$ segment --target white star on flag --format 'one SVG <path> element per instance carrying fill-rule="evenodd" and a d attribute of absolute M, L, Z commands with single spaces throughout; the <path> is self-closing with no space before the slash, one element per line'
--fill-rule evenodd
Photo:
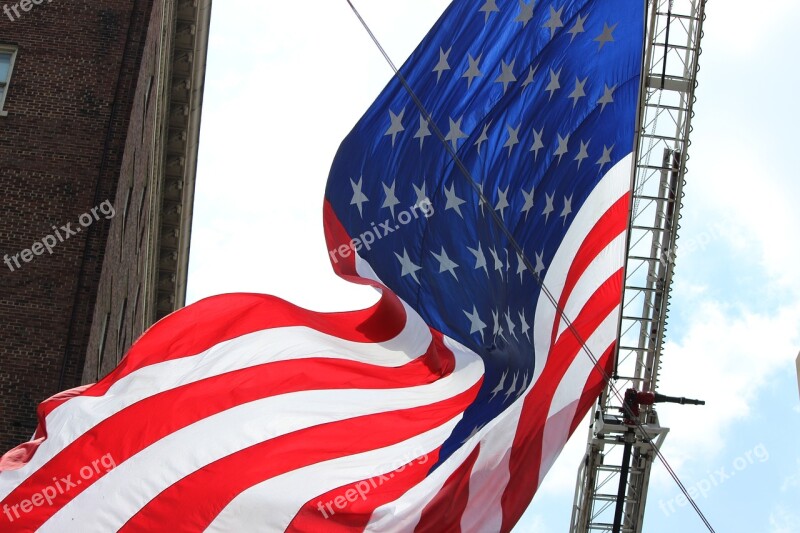
<path fill-rule="evenodd" d="M 494 267 L 495 271 L 499 271 L 500 273 L 501 278 L 502 278 L 502 274 L 503 264 L 498 255 L 496 249 L 492 247 L 491 249 L 490 247 L 490 253 L 492 256 L 494 260 Z"/>
<path fill-rule="evenodd" d="M 452 276 L 457 280 L 459 280 L 455 272 L 455 268 L 459 266 L 449 258 L 443 246 L 440 254 L 436 254 L 435 252 L 431 252 L 432 254 L 440 264 L 439 273 L 443 273 L 449 271 Z"/>
<path fill-rule="evenodd" d="M 509 389 L 505 394 L 505 400 L 503 401 L 507 401 L 510 396 L 514 393 L 516 389 L 516 385 L 518 376 L 518 372 L 515 372 L 512 382 Z"/>
<path fill-rule="evenodd" d="M 548 21 L 542 26 L 550 29 L 551 39 L 552 39 L 557 29 L 564 26 L 561 17 L 564 9 L 563 5 L 557 12 L 551 5 L 550 8 L 550 17 Z"/>
<path fill-rule="evenodd" d="M 485 23 L 488 22 L 489 17 L 491 13 L 496 12 L 500 12 L 495 0 L 486 0 L 483 6 L 479 10 L 480 12 L 484 12 L 485 16 Z"/>
<path fill-rule="evenodd" d="M 488 140 L 488 130 L 490 126 L 491 121 L 483 126 L 483 129 L 481 134 L 474 144 L 477 148 L 478 154 L 480 154 L 481 145 Z"/>
<path fill-rule="evenodd" d="M 521 254 L 517 254 L 518 264 L 516 273 L 518 274 L 520 278 L 520 282 L 522 283 L 523 279 L 523 273 L 528 269 L 525 265 L 524 259 Z"/>
<path fill-rule="evenodd" d="M 511 63 L 507 64 L 505 61 L 501 61 L 501 73 L 495 81 L 495 82 L 503 84 L 503 92 L 505 93 L 509 84 L 514 82 L 518 80 L 513 73 L 513 69 L 515 64 L 516 59 L 512 59 Z"/>
<path fill-rule="evenodd" d="M 426 137 L 431 135 L 431 132 L 429 128 L 429 124 L 427 120 L 422 116 L 420 116 L 419 124 L 419 128 L 414 137 L 415 139 L 419 139 L 420 146 L 420 150 L 422 150 L 424 141 Z"/>
<path fill-rule="evenodd" d="M 613 32 L 616 28 L 618 24 L 614 24 L 613 26 L 609 27 L 607 23 L 604 23 L 604 27 L 603 32 L 599 36 L 594 39 L 594 41 L 599 42 L 599 46 L 598 50 L 602 50 L 605 44 L 610 42 L 614 42 Z"/>
<path fill-rule="evenodd" d="M 393 219 L 395 218 L 395 208 L 400 202 L 396 196 L 395 191 L 396 184 L 393 180 L 391 186 L 387 186 L 385 183 L 381 183 L 383 187 L 385 196 L 385 200 L 381 207 L 390 209 L 391 214 Z"/>
<path fill-rule="evenodd" d="M 554 72 L 551 68 L 550 71 L 550 81 L 545 89 L 546 91 L 550 93 L 549 99 L 551 99 L 556 90 L 560 89 L 561 87 L 559 79 L 562 70 L 560 68 L 558 72 Z"/>
<path fill-rule="evenodd" d="M 406 249 L 404 247 L 403 251 L 403 255 L 401 256 L 395 252 L 394 256 L 395 255 L 400 263 L 402 268 L 401 273 L 401 277 L 404 277 L 410 274 L 414 280 L 419 284 L 419 280 L 416 273 L 423 268 L 413 263 L 409 257 Z"/>
<path fill-rule="evenodd" d="M 513 149 L 519 142 L 519 133 L 521 126 L 521 122 L 515 129 L 511 125 L 507 125 L 508 138 L 503 147 L 508 149 L 508 157 L 510 158 Z"/>
<path fill-rule="evenodd" d="M 544 148 L 544 145 L 542 141 L 542 136 L 544 131 L 543 127 L 539 132 L 534 128 L 533 130 L 534 140 L 533 144 L 530 149 L 531 152 L 534 152 L 534 160 L 538 159 L 538 153 L 541 148 Z"/>
<path fill-rule="evenodd" d="M 479 332 L 483 340 L 483 330 L 488 326 L 481 319 L 475 306 L 473 304 L 473 310 L 471 314 L 466 311 L 464 313 L 470 321 L 470 334 L 475 334 L 473 333 Z"/>
<path fill-rule="evenodd" d="M 497 386 L 493 389 L 491 394 L 490 401 L 495 397 L 498 393 L 503 391 L 505 387 L 505 383 L 508 371 L 506 369 L 502 375 L 500 380 Z"/>
<path fill-rule="evenodd" d="M 351 185 L 353 189 L 353 196 L 351 200 L 350 205 L 357 205 L 360 216 L 363 216 L 362 208 L 363 204 L 369 201 L 365 194 L 362 192 L 363 180 L 363 175 L 357 183 L 350 178 Z"/>
<path fill-rule="evenodd" d="M 510 204 L 508 203 L 507 196 L 509 187 L 507 186 L 505 190 L 498 189 L 498 202 L 495 207 L 495 211 L 499 211 L 502 219 L 504 220 L 504 213 L 505 209 L 509 207 Z"/>
<path fill-rule="evenodd" d="M 590 142 L 585 142 L 581 140 L 580 143 L 580 149 L 578 155 L 574 158 L 578 163 L 578 168 L 580 168 L 581 164 L 584 159 L 588 158 L 588 147 Z"/>
<path fill-rule="evenodd" d="M 543 261 L 543 253 L 536 253 L 535 256 L 536 260 L 536 264 L 534 272 L 537 277 L 540 277 L 542 272 L 546 269 L 545 268 Z"/>
<path fill-rule="evenodd" d="M 437 75 L 437 83 L 440 81 L 442 73 L 449 70 L 451 68 L 448 62 L 449 55 L 452 51 L 452 47 L 446 52 L 442 49 L 444 48 L 440 48 L 440 54 L 439 61 L 433 70 Z"/>
<path fill-rule="evenodd" d="M 534 205 L 534 188 L 532 188 L 530 192 L 526 192 L 523 188 L 522 193 L 525 199 L 525 201 L 521 213 L 525 213 L 525 218 L 526 220 L 530 210 Z"/>
<path fill-rule="evenodd" d="M 554 211 L 554 195 L 552 195 L 545 193 L 546 197 L 546 206 L 542 213 L 546 218 L 546 223 L 549 219 L 549 215 Z"/>
<path fill-rule="evenodd" d="M 572 209 L 571 205 L 572 201 L 572 195 L 568 199 L 565 195 L 564 200 L 564 206 L 560 217 L 564 219 L 564 225 L 568 216 L 572 213 Z"/>
<path fill-rule="evenodd" d="M 596 164 L 600 166 L 600 172 L 602 172 L 603 167 L 607 164 L 611 162 L 611 153 L 614 147 L 613 145 L 610 148 L 604 145 L 603 153 L 601 157 Z"/>
<path fill-rule="evenodd" d="M 455 192 L 454 184 L 451 184 L 450 188 L 445 187 L 444 190 L 445 190 L 446 202 L 445 210 L 454 209 L 463 220 L 463 215 L 461 211 L 460 206 L 466 202 L 462 199 L 457 196 Z"/>
<path fill-rule="evenodd" d="M 538 65 L 534 66 L 532 65 L 529 67 L 529 71 L 527 76 L 522 85 L 523 88 L 525 88 L 529 85 L 534 82 L 535 77 L 535 73 L 536 73 L 538 69 Z"/>
<path fill-rule="evenodd" d="M 412 183 L 415 192 L 416 198 L 415 205 L 420 206 L 430 202 L 426 192 L 426 183 L 423 179 L 421 187 L 417 187 L 417 185 Z"/>
<path fill-rule="evenodd" d="M 602 97 L 598 99 L 597 103 L 602 105 L 601 109 L 601 113 L 605 109 L 606 105 L 614 102 L 613 94 L 617 87 L 617 84 L 610 88 L 609 89 L 608 85 L 604 85 L 604 93 Z"/>
<path fill-rule="evenodd" d="M 584 25 L 588 17 L 588 15 L 582 17 L 579 13 L 577 19 L 575 23 L 568 33 L 572 34 L 570 42 L 572 43 L 577 35 L 585 32 Z"/>
<path fill-rule="evenodd" d="M 450 141 L 454 150 L 458 150 L 458 140 L 463 139 L 468 137 L 461 129 L 462 119 L 463 121 L 463 116 L 456 121 L 452 120 L 452 116 L 449 120 L 450 124 L 450 129 L 445 139 L 446 141 Z"/>
<path fill-rule="evenodd" d="M 389 110 L 391 125 L 387 130 L 384 135 L 385 136 L 391 135 L 392 139 L 392 146 L 394 146 L 397 134 L 405 130 L 404 126 L 402 124 L 403 116 L 404 118 L 405 109 L 404 107 L 399 114 L 395 114 L 393 111 Z"/>
<path fill-rule="evenodd" d="M 488 276 L 488 271 L 486 259 L 484 252 L 482 250 L 481 244 L 479 241 L 477 249 L 467 247 L 470 252 L 474 255 L 476 259 L 476 263 L 474 269 L 478 269 L 482 268 Z"/>
<path fill-rule="evenodd" d="M 587 81 L 588 77 L 583 79 L 582 81 L 576 77 L 575 87 L 573 91 L 568 97 L 573 99 L 573 109 L 577 104 L 579 99 L 586 96 L 584 88 Z"/>
<path fill-rule="evenodd" d="M 462 76 L 462 78 L 467 78 L 468 82 L 468 88 L 470 88 L 474 78 L 479 77 L 483 75 L 479 68 L 479 63 L 481 59 L 482 55 L 479 55 L 477 59 L 474 59 L 470 53 L 468 56 L 469 67 Z"/>
<path fill-rule="evenodd" d="M 559 133 L 558 136 L 558 147 L 554 154 L 556 156 L 558 156 L 558 163 L 560 163 L 562 156 L 568 153 L 568 145 L 570 138 L 571 134 L 567 134 L 563 139 Z"/>
<path fill-rule="evenodd" d="M 531 0 L 529 3 L 524 0 L 518 0 L 519 2 L 520 12 L 516 18 L 515 17 L 515 22 L 521 22 L 524 28 L 533 17 L 533 12 L 535 5 L 535 0 Z"/>

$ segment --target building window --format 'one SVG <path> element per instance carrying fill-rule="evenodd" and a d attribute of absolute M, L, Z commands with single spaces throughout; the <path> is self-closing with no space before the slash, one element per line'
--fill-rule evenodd
<path fill-rule="evenodd" d="M 0 45 L 0 116 L 4 116 L 8 114 L 4 109 L 4 104 L 9 85 L 16 56 L 16 48 Z"/>

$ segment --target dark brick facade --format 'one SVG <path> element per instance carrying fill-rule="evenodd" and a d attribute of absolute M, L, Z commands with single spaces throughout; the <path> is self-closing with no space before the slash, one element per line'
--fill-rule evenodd
<path fill-rule="evenodd" d="M 109 233 L 83 376 L 84 382 L 95 382 L 114 368 L 132 343 L 155 321 L 184 305 L 195 169 L 204 78 L 210 6 L 210 0 L 161 1 L 154 4 L 147 41 L 142 60 L 138 85 L 136 89 L 115 204 L 118 208 Z"/>
<path fill-rule="evenodd" d="M 130 116 L 129 133 L 124 152 L 115 203 L 118 207 L 117 215 L 111 224 L 106 246 L 105 261 L 108 266 L 101 277 L 95 308 L 93 333 L 90 337 L 88 355 L 84 370 L 88 375 L 86 381 L 94 381 L 112 369 L 123 353 L 150 322 L 144 314 L 144 299 L 141 294 L 147 268 L 148 233 L 153 214 L 153 192 L 150 180 L 153 170 L 157 105 L 158 76 L 158 63 L 161 40 L 160 32 L 163 12 L 161 2 L 156 2 L 150 19 L 149 36 L 143 53 L 139 77 Z"/>
<path fill-rule="evenodd" d="M 102 215 L 85 227 L 79 225 L 80 216 L 109 199 L 116 205 L 116 218 L 123 217 L 125 206 L 119 204 L 118 183 L 121 167 L 125 176 L 134 171 L 122 164 L 135 88 L 141 84 L 140 69 L 153 0 L 56 0 L 33 7 L 13 21 L 0 11 L 0 44 L 18 47 L 16 62 L 4 106 L 9 115 L 0 117 L 0 255 L 14 256 L 50 235 L 57 235 L 56 229 L 68 223 L 82 230 L 48 251 L 13 270 L 4 263 L 0 264 L 0 450 L 5 450 L 29 438 L 35 427 L 35 409 L 40 400 L 81 383 L 110 222 Z M 133 198 L 126 217 L 139 216 L 138 197 Z M 134 121 L 144 120 L 134 111 Z"/>

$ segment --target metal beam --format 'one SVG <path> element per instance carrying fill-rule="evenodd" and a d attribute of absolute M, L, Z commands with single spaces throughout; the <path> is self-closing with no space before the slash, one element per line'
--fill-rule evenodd
<path fill-rule="evenodd" d="M 703 23 L 705 0 L 649 0 L 644 71 L 641 87 L 639 130 L 637 141 L 623 303 L 614 380 L 617 391 L 629 389 L 656 392 L 658 385 L 662 346 L 667 321 L 687 157 Z M 592 417 L 586 454 L 579 469 L 570 530 L 579 533 L 616 531 L 638 533 L 642 532 L 650 474 L 655 455 L 652 438 L 659 447 L 669 430 L 661 425 L 652 405 L 642 409 L 639 420 L 644 430 L 622 423 L 622 402 L 608 386 L 600 397 Z M 629 457 L 625 452 L 627 438 L 630 449 Z"/>

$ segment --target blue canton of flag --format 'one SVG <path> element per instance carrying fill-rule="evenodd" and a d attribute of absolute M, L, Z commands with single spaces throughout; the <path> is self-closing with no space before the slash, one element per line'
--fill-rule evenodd
<path fill-rule="evenodd" d="M 543 297 L 540 280 L 554 292 L 566 284 L 554 279 L 552 288 L 548 285 L 549 270 L 581 210 L 604 177 L 632 152 L 640 81 L 644 2 L 623 0 L 544 2 L 493 2 L 454 1 L 400 71 L 426 111 L 419 109 L 398 78 L 394 78 L 341 145 L 331 170 L 325 198 L 349 237 L 356 240 L 350 244 L 379 280 L 423 317 L 427 324 L 479 354 L 486 368 L 482 389 L 445 447 L 440 462 L 517 399 L 541 374 L 551 343 L 554 303 L 550 303 L 546 337 L 536 339 L 537 307 Z M 426 119 L 427 112 L 468 171 L 463 173 Z M 628 157 L 619 186 L 611 200 L 626 196 L 630 166 Z M 501 220 L 530 261 L 523 260 L 495 221 Z M 604 235 L 598 229 L 592 238 L 604 239 L 589 262 L 620 234 Z M 596 269 L 604 275 L 619 270 L 624 252 L 618 249 L 609 269 Z M 573 237 L 587 249 L 586 232 Z M 613 303 L 621 298 L 618 289 L 608 296 Z M 592 283 L 573 283 L 586 292 Z M 339 268 L 339 257 L 333 253 L 334 268 Z M 485 203 L 474 189 L 481 189 Z M 608 312 L 602 304 L 596 312 Z"/>

